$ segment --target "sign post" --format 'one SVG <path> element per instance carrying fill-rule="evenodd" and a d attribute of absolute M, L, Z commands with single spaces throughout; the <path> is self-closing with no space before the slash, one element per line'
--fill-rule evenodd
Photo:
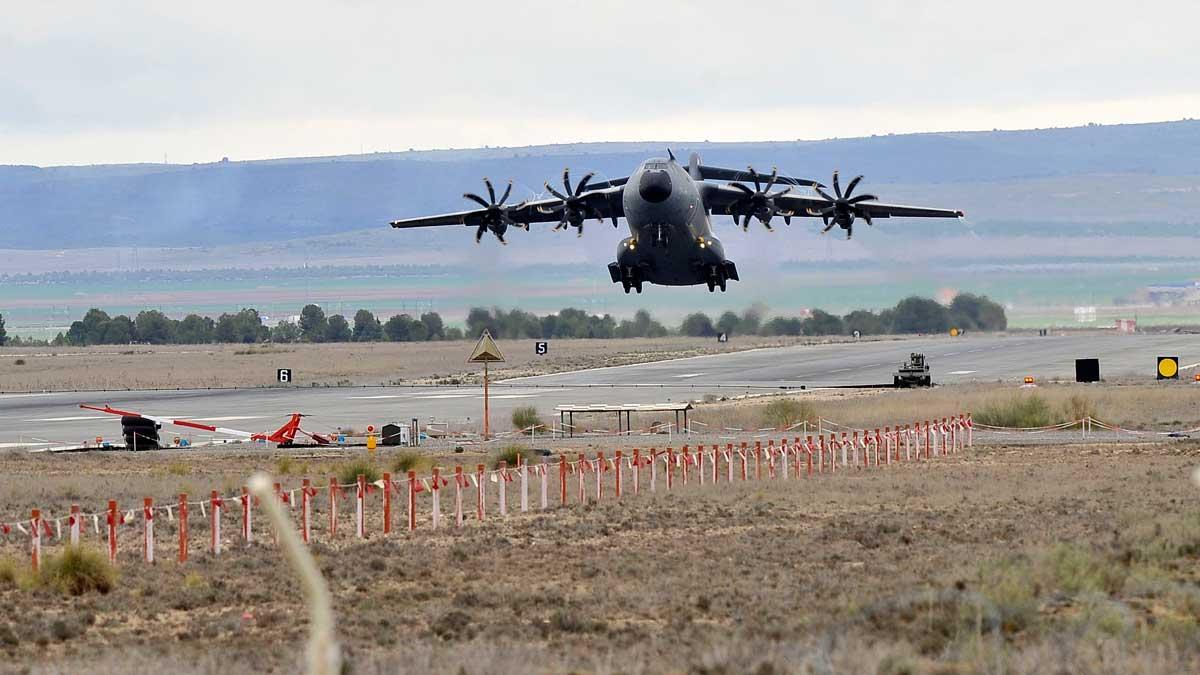
<path fill-rule="evenodd" d="M 488 440 L 490 434 L 489 385 L 489 377 L 488 364 L 492 362 L 504 362 L 504 357 L 489 332 L 486 328 L 481 335 L 473 351 L 468 359 L 468 363 L 483 363 L 484 367 L 483 388 L 483 404 L 484 408 L 483 419 L 483 440 Z"/>

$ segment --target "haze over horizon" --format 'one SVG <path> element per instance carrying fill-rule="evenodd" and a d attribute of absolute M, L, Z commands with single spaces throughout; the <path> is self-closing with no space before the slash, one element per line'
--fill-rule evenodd
<path fill-rule="evenodd" d="M 728 3 L 616 3 L 568 8 L 547 1 L 509 6 L 481 2 L 396 4 L 373 1 L 239 4 L 223 0 L 191 8 L 132 0 L 119 9 L 89 5 L 8 8 L 0 33 L 0 126 L 6 164 L 60 165 L 147 162 L 183 163 L 457 147 L 518 146 L 601 141 L 748 141 L 811 139 L 929 131 L 1038 128 L 1182 119 L 1200 109 L 1194 82 L 1200 51 L 1178 47 L 1191 43 L 1200 5 L 1175 1 L 1150 2 L 1132 13 L 1124 3 L 1089 3 L 1086 15 L 1075 7 L 1023 1 L 996 8 L 935 0 L 911 3 L 865 2 L 855 9 L 813 6 L 738 10 L 746 21 L 730 21 Z M 725 45 L 757 44 L 751 53 L 726 49 Z"/>

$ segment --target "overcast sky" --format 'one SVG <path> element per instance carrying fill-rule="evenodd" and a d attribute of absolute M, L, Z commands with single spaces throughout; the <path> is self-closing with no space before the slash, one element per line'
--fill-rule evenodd
<path fill-rule="evenodd" d="M 1197 46 L 1200 4 L 1194 0 L 1125 2 L 963 1 L 735 3 L 657 0 L 572 2 L 363 0 L 267 2 L 212 0 L 200 3 L 118 0 L 104 3 L 68 0 L 50 3 L 6 3 L 0 27 L 0 164 L 66 164 L 205 161 L 391 150 L 612 140 L 778 140 L 926 130 L 1020 128 L 1200 117 L 1200 50 Z"/>

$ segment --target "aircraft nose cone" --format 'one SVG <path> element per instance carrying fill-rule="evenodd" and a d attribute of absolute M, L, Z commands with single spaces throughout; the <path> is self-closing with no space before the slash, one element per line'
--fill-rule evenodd
<path fill-rule="evenodd" d="M 645 171 L 639 182 L 639 193 L 642 198 L 650 202 L 657 203 L 664 201 L 671 195 L 672 185 L 668 172 L 664 170 Z"/>

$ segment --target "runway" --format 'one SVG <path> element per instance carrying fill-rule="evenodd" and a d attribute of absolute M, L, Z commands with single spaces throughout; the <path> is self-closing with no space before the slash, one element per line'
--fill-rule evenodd
<path fill-rule="evenodd" d="M 1191 378 L 1200 366 L 1200 335 L 1177 334 L 1157 335 L 1078 334 L 1046 337 L 944 336 L 765 349 L 514 379 L 497 384 L 491 393 L 493 426 L 504 429 L 514 406 L 534 405 L 548 418 L 558 404 L 619 403 L 648 403 L 699 399 L 708 394 L 729 396 L 783 386 L 810 388 L 890 382 L 896 367 L 913 351 L 926 353 L 935 383 L 1018 381 L 1027 374 L 1040 378 L 1073 378 L 1075 358 L 1099 357 L 1103 377 L 1138 376 L 1153 380 L 1157 356 L 1179 356 L 1184 369 L 1180 377 Z M 414 418 L 424 421 L 477 422 L 482 414 L 480 387 L 344 387 L 316 388 L 14 394 L 0 396 L 0 449 L 33 443 L 76 443 L 99 436 L 117 440 L 120 430 L 118 417 L 78 409 L 78 403 L 108 404 L 157 416 L 193 419 L 253 432 L 275 429 L 291 411 L 312 414 L 305 427 L 315 431 L 333 431 L 338 425 L 358 427 Z"/>

